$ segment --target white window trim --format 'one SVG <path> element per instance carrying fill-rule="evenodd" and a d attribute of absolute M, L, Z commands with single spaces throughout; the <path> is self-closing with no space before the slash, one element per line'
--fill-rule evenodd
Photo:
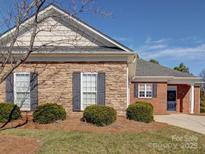
<path fill-rule="evenodd" d="M 99 82 L 97 80 L 98 76 L 97 78 L 98 74 L 97 72 L 81 72 L 81 78 L 80 82 L 81 80 L 81 85 L 80 89 L 81 93 L 81 111 L 84 111 L 83 106 L 83 91 L 84 93 L 83 88 L 83 75 L 86 74 L 95 74 L 96 76 L 96 81 L 97 82 Z M 97 104 L 97 91 L 98 93 L 97 88 L 97 84 L 96 82 L 96 102 Z"/>
<path fill-rule="evenodd" d="M 16 96 L 17 98 L 16 92 L 17 94 L 16 85 L 16 75 L 19 74 L 24 74 L 29 75 L 29 79 L 30 77 L 30 73 L 28 72 L 15 72 L 14 75 L 14 88 L 13 86 L 14 92 L 14 104 L 18 104 L 16 102 Z M 30 111 L 31 109 L 31 99 L 29 99 L 30 101 L 30 108 L 23 108 L 23 106 L 19 109 L 22 111 Z M 29 84 L 29 88 L 30 90 L 30 86 Z M 30 96 L 30 91 L 29 94 Z"/>
<path fill-rule="evenodd" d="M 152 86 L 154 85 L 152 83 L 139 83 L 138 86 L 138 98 L 153 98 L 153 88 L 151 91 L 152 92 L 152 96 L 150 97 L 149 97 L 146 95 L 147 91 L 147 84 L 150 84 Z M 145 95 L 146 96 L 142 97 L 140 95 L 140 85 L 142 85 L 143 84 L 145 87 L 145 91 L 144 89 Z"/>

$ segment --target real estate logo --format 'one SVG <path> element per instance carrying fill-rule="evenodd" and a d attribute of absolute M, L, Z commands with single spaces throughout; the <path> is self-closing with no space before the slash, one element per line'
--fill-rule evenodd
<path fill-rule="evenodd" d="M 170 141 L 171 142 L 155 142 L 149 143 L 149 146 L 156 149 L 160 150 L 171 149 L 175 150 L 180 149 L 184 151 L 189 150 L 197 151 L 199 148 L 198 141 L 198 137 L 193 135 L 189 136 L 191 135 L 172 135 Z M 205 144 L 203 148 L 204 150 L 205 148 Z"/>

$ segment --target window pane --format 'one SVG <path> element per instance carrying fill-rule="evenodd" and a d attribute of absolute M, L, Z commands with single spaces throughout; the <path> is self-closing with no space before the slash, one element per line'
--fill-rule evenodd
<path fill-rule="evenodd" d="M 145 97 L 145 92 L 144 91 L 140 91 L 139 93 L 139 97 Z"/>
<path fill-rule="evenodd" d="M 27 72 L 27 74 L 23 73 L 22 74 L 18 73 L 16 74 L 15 75 L 15 88 L 14 86 L 15 90 L 15 104 L 16 104 L 21 107 L 25 106 L 29 106 L 30 104 L 30 76 Z"/>
<path fill-rule="evenodd" d="M 146 84 L 146 90 L 148 91 L 152 91 L 152 84 Z"/>
<path fill-rule="evenodd" d="M 96 82 L 97 80 L 97 74 L 89 73 L 91 74 L 86 73 L 81 76 L 83 76 L 82 79 L 83 95 L 82 100 L 83 98 L 82 102 L 83 103 L 82 105 L 84 110 L 87 106 L 94 104 L 96 104 L 97 86 Z"/>
<path fill-rule="evenodd" d="M 152 84 L 146 84 L 146 97 L 152 97 Z"/>
<path fill-rule="evenodd" d="M 138 86 L 139 90 L 139 97 L 145 97 L 145 84 L 139 84 L 139 88 Z"/>
<path fill-rule="evenodd" d="M 147 91 L 146 93 L 146 97 L 152 97 L 152 91 Z"/>
<path fill-rule="evenodd" d="M 29 93 L 25 93 L 17 92 L 16 94 L 16 98 L 15 102 L 18 106 L 22 106 L 26 104 L 30 103 L 30 94 Z"/>
<path fill-rule="evenodd" d="M 139 89 L 140 91 L 144 91 L 145 89 L 145 84 L 139 84 Z"/>

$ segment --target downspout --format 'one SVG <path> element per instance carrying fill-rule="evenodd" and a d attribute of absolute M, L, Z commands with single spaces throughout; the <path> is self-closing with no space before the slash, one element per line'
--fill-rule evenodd
<path fill-rule="evenodd" d="M 130 93 L 129 80 L 129 69 L 127 64 L 127 82 L 126 80 L 127 84 L 126 82 L 127 86 L 127 108 L 129 106 L 130 100 Z"/>

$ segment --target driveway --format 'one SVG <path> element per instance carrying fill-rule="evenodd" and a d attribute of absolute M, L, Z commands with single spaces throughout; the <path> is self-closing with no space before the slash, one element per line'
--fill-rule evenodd
<path fill-rule="evenodd" d="M 155 121 L 167 123 L 170 125 L 172 125 L 187 129 L 203 134 L 205 134 L 205 116 L 190 115 L 186 114 L 172 114 L 170 115 L 155 115 L 154 117 Z"/>

